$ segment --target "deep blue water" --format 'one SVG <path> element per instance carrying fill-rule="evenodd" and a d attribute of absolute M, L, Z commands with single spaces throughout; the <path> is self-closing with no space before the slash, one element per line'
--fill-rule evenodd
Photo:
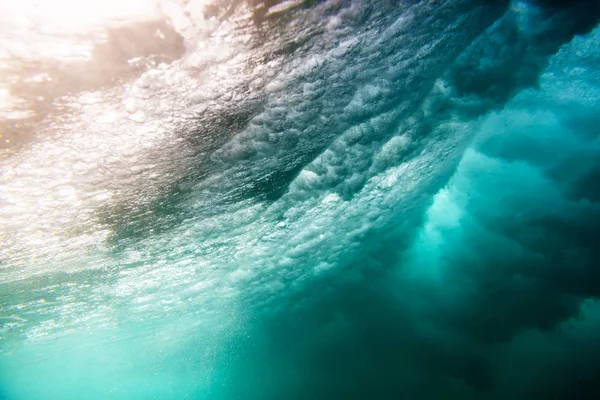
<path fill-rule="evenodd" d="M 107 82 L 88 81 L 93 63 L 67 74 L 36 64 L 57 82 L 50 111 L 32 122 L 28 138 L 11 124 L 17 143 L 1 161 L 0 199 L 3 246 L 0 256 L 0 396 L 1 400 L 335 399 L 599 399 L 600 317 L 600 25 L 599 1 L 336 1 L 303 2 L 263 17 L 244 6 L 190 34 L 173 21 L 173 45 L 186 47 L 125 76 L 102 66 Z M 98 50 L 91 62 L 113 58 L 112 50 Z M 136 37 L 117 30 L 115 36 L 134 42 Z M 119 56 L 136 46 L 119 44 Z"/>

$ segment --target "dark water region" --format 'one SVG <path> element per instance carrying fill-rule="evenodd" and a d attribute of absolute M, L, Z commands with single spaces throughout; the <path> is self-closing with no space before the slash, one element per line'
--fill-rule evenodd
<path fill-rule="evenodd" d="M 102 20 L 66 45 L 69 59 L 31 47 L 35 41 L 8 23 L 0 38 L 17 40 L 21 54 L 3 55 L 0 67 L 13 78 L 1 80 L 0 126 L 5 143 L 0 176 L 0 397 L 8 399 L 452 399 L 599 399 L 600 266 L 600 163 L 599 121 L 600 97 L 600 2 L 594 1 L 263 1 L 168 1 L 152 2 L 118 20 Z M 72 34 L 68 24 L 47 36 L 55 49 Z"/>

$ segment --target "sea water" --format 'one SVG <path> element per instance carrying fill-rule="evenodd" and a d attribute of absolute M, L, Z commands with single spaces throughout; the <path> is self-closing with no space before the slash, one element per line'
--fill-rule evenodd
<path fill-rule="evenodd" d="M 596 1 L 492 1 L 472 0 L 227 2 L 179 1 L 31 2 L 2 4 L 0 106 L 2 157 L 0 161 L 0 398 L 9 400 L 358 399 L 594 399 L 600 396 L 597 367 L 600 356 L 600 249 L 600 3 Z"/>

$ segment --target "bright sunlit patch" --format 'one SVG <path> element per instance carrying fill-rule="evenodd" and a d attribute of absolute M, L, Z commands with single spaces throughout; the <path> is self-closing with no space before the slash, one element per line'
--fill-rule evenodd
<path fill-rule="evenodd" d="M 110 0 L 94 2 L 71 0 L 26 0 L 20 1 L 0 0 L 0 54 L 1 58 L 46 59 L 89 58 L 90 49 L 87 38 L 103 26 L 122 21 L 144 20 L 156 18 L 159 14 L 158 2 L 151 0 Z"/>
<path fill-rule="evenodd" d="M 87 29 L 92 25 L 97 25 L 112 20 L 151 17 L 156 15 L 158 2 L 151 0 L 105 0 L 97 2 L 93 2 L 74 0 L 26 0 L 20 1 L 0 0 L 1 20 L 26 28 L 34 26 L 53 25 L 59 26 L 62 31 L 74 31 L 82 28 Z"/>

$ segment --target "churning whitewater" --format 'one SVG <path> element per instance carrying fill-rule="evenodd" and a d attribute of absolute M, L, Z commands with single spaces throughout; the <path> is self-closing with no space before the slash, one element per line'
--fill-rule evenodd
<path fill-rule="evenodd" d="M 103 2 L 0 0 L 0 398 L 9 400 L 358 399 L 600 399 L 597 362 L 600 358 L 600 247 L 600 1 L 504 0 L 300 1 L 108 0 Z"/>

